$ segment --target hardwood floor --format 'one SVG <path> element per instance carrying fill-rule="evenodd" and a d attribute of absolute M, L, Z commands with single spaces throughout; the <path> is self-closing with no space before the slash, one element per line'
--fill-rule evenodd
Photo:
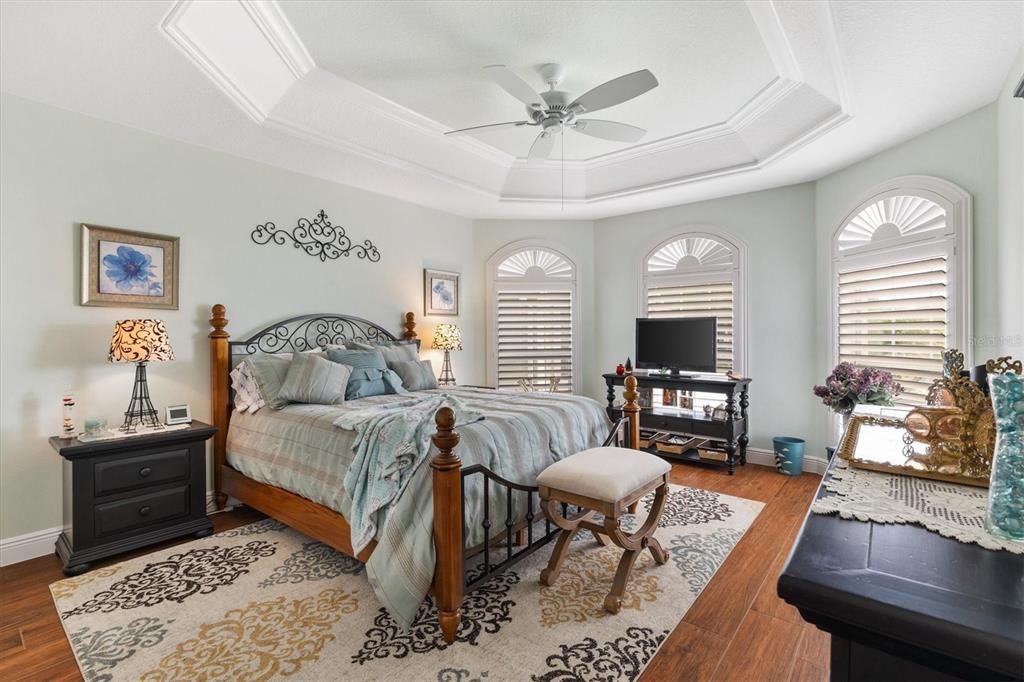
<path fill-rule="evenodd" d="M 664 680 L 777 680 L 812 681 L 828 679 L 829 651 L 827 635 L 801 620 L 798 613 L 775 595 L 775 584 L 820 479 L 808 474 L 795 478 L 785 477 L 768 468 L 748 464 L 730 478 L 719 469 L 674 464 L 672 475 L 673 482 L 764 502 L 766 506 L 650 664 L 641 679 L 645 682 Z M 47 585 L 63 577 L 57 557 L 50 555 L 0 569 L 0 680 L 82 680 L 52 601 Z M 217 532 L 258 520 L 264 516 L 246 507 L 211 517 Z M 146 554 L 160 547 L 150 547 L 135 554 Z M 134 555 L 125 555 L 107 563 L 114 563 Z"/>

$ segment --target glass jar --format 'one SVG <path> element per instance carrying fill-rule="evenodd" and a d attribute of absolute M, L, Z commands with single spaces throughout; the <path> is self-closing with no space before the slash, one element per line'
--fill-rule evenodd
<path fill-rule="evenodd" d="M 996 442 L 992 464 L 986 525 L 989 532 L 1000 537 L 1015 540 L 1024 540 L 1024 377 L 1014 373 L 988 375 L 989 387 L 994 409 L 996 430 Z"/>

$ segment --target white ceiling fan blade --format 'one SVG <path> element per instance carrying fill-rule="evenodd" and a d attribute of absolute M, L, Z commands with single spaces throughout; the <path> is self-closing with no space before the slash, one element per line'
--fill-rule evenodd
<path fill-rule="evenodd" d="M 637 142 L 647 133 L 645 129 L 623 123 L 605 120 L 593 119 L 579 119 L 574 126 L 575 130 L 587 135 L 602 139 L 623 142 Z"/>
<path fill-rule="evenodd" d="M 444 135 L 451 135 L 471 133 L 484 132 L 490 130 L 513 127 L 517 127 L 525 125 L 532 125 L 526 121 L 517 121 L 515 122 L 507 122 L 483 125 L 449 131 L 444 133 Z"/>
<path fill-rule="evenodd" d="M 535 140 L 530 149 L 528 155 L 528 159 L 533 160 L 539 160 L 548 158 L 553 150 L 555 139 L 554 134 L 547 132 L 541 132 Z"/>
<path fill-rule="evenodd" d="M 658 85 L 658 81 L 649 70 L 643 69 L 611 80 L 588 91 L 576 99 L 569 108 L 574 109 L 578 112 L 590 112 L 617 105 L 636 97 L 652 89 Z"/>
<path fill-rule="evenodd" d="M 527 83 L 521 78 L 503 65 L 490 65 L 483 68 L 497 84 L 514 97 L 527 105 L 537 109 L 545 109 L 545 103 L 542 97 Z"/>

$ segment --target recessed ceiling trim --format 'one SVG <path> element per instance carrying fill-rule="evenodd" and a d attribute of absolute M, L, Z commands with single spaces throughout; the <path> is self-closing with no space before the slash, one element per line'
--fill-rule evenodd
<path fill-rule="evenodd" d="M 746 0 L 746 5 L 749 12 L 777 71 L 782 77 L 794 81 L 803 81 L 802 71 L 789 41 L 784 31 L 773 1 L 769 0 Z"/>
<path fill-rule="evenodd" d="M 253 101 L 222 71 L 213 60 L 209 59 L 203 50 L 191 40 L 189 36 L 180 26 L 180 22 L 192 4 L 192 0 L 180 0 L 173 4 L 159 27 L 178 49 L 184 54 L 251 119 L 258 124 L 264 121 L 267 113 Z"/>
<path fill-rule="evenodd" d="M 276 2 L 264 0 L 237 0 L 215 4 L 222 9 L 211 11 L 210 4 L 178 0 L 161 23 L 162 30 L 253 120 L 265 127 L 407 173 L 420 174 L 493 201 L 586 204 L 655 191 L 717 177 L 756 170 L 823 134 L 849 118 L 842 108 L 799 79 L 802 73 L 773 4 L 753 1 L 746 4 L 780 74 L 767 83 L 725 121 L 583 160 L 527 162 L 471 137 L 443 137 L 447 126 L 318 67 Z M 266 86 L 246 60 L 261 59 L 272 70 L 286 68 L 288 76 Z M 246 51 L 226 49 L 219 41 L 254 30 L 263 38 L 257 46 L 247 33 Z M 402 127 L 361 134 L 369 121 L 385 121 Z M 565 200 L 556 172 L 565 175 Z M 819 23 L 826 17 L 832 30 L 831 13 L 816 15 Z M 791 124 L 807 125 L 796 136 Z M 810 98 L 813 106 L 808 110 L 800 106 Z M 834 105 L 835 109 L 822 119 L 825 108 Z M 694 154 L 706 155 L 706 160 L 696 160 Z"/>
<path fill-rule="evenodd" d="M 268 2 L 260 0 L 240 0 L 241 5 L 297 79 L 301 79 L 315 67 L 314 61 L 308 50 L 284 15 L 279 5 L 275 2 Z"/>

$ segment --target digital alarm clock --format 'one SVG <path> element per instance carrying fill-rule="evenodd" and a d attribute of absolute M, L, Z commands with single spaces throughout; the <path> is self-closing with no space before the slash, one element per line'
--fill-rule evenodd
<path fill-rule="evenodd" d="M 166 407 L 166 418 L 165 423 L 168 425 L 187 424 L 192 422 L 191 410 L 189 405 L 175 405 Z"/>

